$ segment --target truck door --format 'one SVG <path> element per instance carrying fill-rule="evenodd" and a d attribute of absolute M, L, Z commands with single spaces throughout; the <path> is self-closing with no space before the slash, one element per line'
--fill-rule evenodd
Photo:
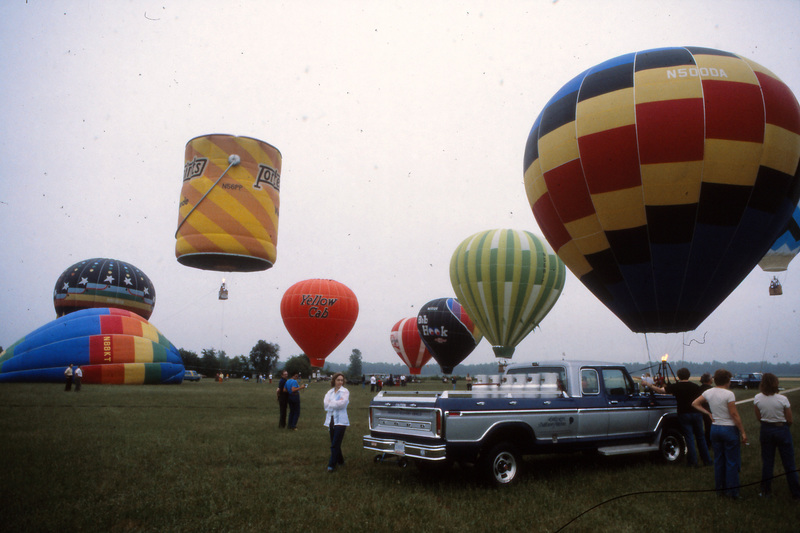
<path fill-rule="evenodd" d="M 581 368 L 581 407 L 579 417 L 578 435 L 580 439 L 592 439 L 606 436 L 608 432 L 609 415 L 605 401 L 600 389 L 600 377 L 597 370 L 593 368 Z"/>
<path fill-rule="evenodd" d="M 634 386 L 629 374 L 621 369 L 605 368 L 602 372 L 603 383 L 602 384 L 609 409 L 608 435 L 613 437 L 618 435 L 631 436 L 636 433 L 649 431 L 648 425 L 649 411 L 642 397 L 634 394 Z"/>

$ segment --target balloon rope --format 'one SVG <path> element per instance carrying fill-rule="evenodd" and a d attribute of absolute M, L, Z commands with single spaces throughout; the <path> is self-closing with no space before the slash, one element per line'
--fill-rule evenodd
<path fill-rule="evenodd" d="M 220 181 L 233 166 L 237 166 L 241 160 L 239 156 L 235 154 L 231 154 L 228 159 L 229 163 L 228 167 L 225 170 L 209 189 L 205 192 L 198 202 L 194 205 L 186 216 L 181 220 L 175 233 L 175 237 L 177 238 L 180 229 L 184 223 L 188 218 L 206 197 L 216 186 Z"/>
<path fill-rule="evenodd" d="M 648 368 L 652 365 L 651 362 L 650 351 L 649 344 L 647 336 L 647 334 L 645 331 L 644 336 L 646 345 L 648 360 Z"/>

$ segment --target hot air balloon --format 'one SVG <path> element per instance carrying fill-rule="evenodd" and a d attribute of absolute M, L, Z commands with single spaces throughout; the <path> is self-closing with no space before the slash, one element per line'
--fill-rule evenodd
<path fill-rule="evenodd" d="M 634 332 L 677 332 L 693 330 L 739 285 L 782 231 L 800 196 L 798 165 L 800 157 L 800 106 L 789 88 L 772 73 L 756 63 L 727 52 L 697 47 L 676 47 L 626 54 L 589 69 L 565 85 L 547 104 L 532 127 L 525 150 L 524 169 L 526 192 L 536 219 L 547 240 L 576 277 Z"/>
<path fill-rule="evenodd" d="M 54 289 L 54 305 L 57 317 L 61 317 L 65 315 L 81 309 L 113 307 L 134 312 L 149 320 L 155 304 L 155 292 L 153 284 L 146 274 L 132 264 L 120 260 L 104 258 L 94 258 L 81 261 L 69 267 L 59 276 Z"/>
<path fill-rule="evenodd" d="M 450 278 L 457 298 L 482 333 L 492 345 L 496 356 L 506 358 L 511 357 L 517 344 L 533 330 L 552 308 L 562 291 L 566 277 L 564 264 L 544 241 L 529 232 L 509 229 L 499 229 L 479 232 L 464 240 L 455 251 L 450 262 Z"/>
<path fill-rule="evenodd" d="M 390 332 L 390 341 L 392 346 L 398 355 L 409 368 L 410 374 L 415 375 L 420 374 L 422 368 L 433 356 L 422 341 L 417 325 L 417 317 L 410 317 L 398 321 L 392 328 Z"/>
<path fill-rule="evenodd" d="M 789 264 L 792 260 L 800 251 L 800 204 L 795 209 L 792 216 L 787 223 L 783 231 L 764 256 L 758 263 L 762 270 L 766 272 L 779 272 L 787 270 Z"/>
<path fill-rule="evenodd" d="M 251 272 L 265 270 L 273 266 L 276 257 L 279 205 L 280 176 L 282 157 L 276 148 L 262 141 L 247 137 L 216 134 L 196 137 L 186 144 L 184 172 L 176 237 L 176 257 L 182 265 L 207 270 Z"/>
<path fill-rule="evenodd" d="M 185 370 L 179 352 L 156 328 L 136 313 L 116 308 L 95 308 L 76 311 L 53 321 L 28 334 L 0 354 L 0 382 L 64 382 L 64 370 L 70 364 L 82 366 L 84 383 L 105 384 L 174 384 L 182 382 Z"/>
<path fill-rule="evenodd" d="M 475 348 L 481 339 L 482 335 L 467 313 L 455 298 L 439 298 L 426 303 L 419 312 L 417 318 L 417 328 L 424 343 L 445 374 L 451 374 L 454 368 L 468 356 Z"/>
<path fill-rule="evenodd" d="M 309 359 L 312 366 L 320 368 L 324 365 L 325 358 L 340 344 L 352 329 L 358 316 L 358 303 L 354 292 L 343 284 L 334 280 L 310 279 L 293 284 L 283 296 L 281 303 L 281 314 L 285 327 L 295 341 Z"/>

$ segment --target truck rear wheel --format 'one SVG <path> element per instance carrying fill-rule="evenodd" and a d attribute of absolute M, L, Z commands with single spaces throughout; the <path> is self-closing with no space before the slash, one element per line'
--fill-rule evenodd
<path fill-rule="evenodd" d="M 663 431 L 659 445 L 659 455 L 662 460 L 668 463 L 674 463 L 682 459 L 686 452 L 686 445 L 682 434 L 679 430 L 672 428 L 668 428 Z"/>
<path fill-rule="evenodd" d="M 487 453 L 482 453 L 478 463 L 478 470 L 480 474 L 486 482 L 493 486 L 507 486 L 515 482 L 519 477 L 521 473 L 521 457 L 515 447 L 507 442 L 502 442 L 491 447 Z"/>

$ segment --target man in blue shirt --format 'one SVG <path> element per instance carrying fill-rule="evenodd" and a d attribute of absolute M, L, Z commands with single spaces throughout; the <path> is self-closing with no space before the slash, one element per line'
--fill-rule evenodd
<path fill-rule="evenodd" d="M 298 381 L 299 376 L 299 372 L 295 372 L 290 379 L 286 381 L 285 388 L 288 394 L 288 405 L 289 409 L 288 422 L 288 430 L 297 430 L 296 426 L 300 415 L 300 389 L 307 387 L 301 387 Z"/>

